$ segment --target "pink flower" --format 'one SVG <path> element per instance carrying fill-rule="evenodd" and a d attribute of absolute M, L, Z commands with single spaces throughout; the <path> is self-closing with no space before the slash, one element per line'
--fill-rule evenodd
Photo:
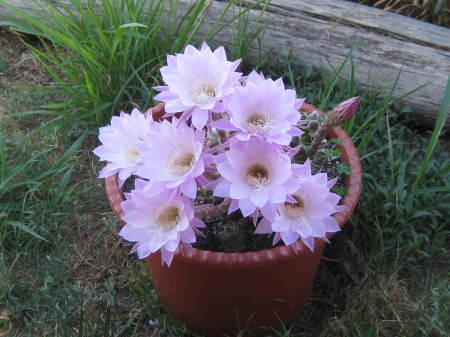
<path fill-rule="evenodd" d="M 214 190 L 214 195 L 220 197 L 229 197 L 234 199 L 230 207 L 230 211 L 239 208 L 244 216 L 248 216 L 259 208 L 265 213 L 270 212 L 271 204 L 285 202 L 288 194 L 292 193 L 295 189 L 291 177 L 291 161 L 288 155 L 284 154 L 279 146 L 274 144 L 270 144 L 259 138 L 252 138 L 245 142 L 236 140 L 232 140 L 230 146 L 230 150 L 215 157 L 218 171 L 223 178 L 217 185 Z"/>
<path fill-rule="evenodd" d="M 111 125 L 99 129 L 99 139 L 102 144 L 92 151 L 102 160 L 110 162 L 100 171 L 99 177 L 104 178 L 118 173 L 119 179 L 122 183 L 130 176 L 136 172 L 142 164 L 141 157 L 137 150 L 137 145 L 142 143 L 149 133 L 152 128 L 153 122 L 151 115 L 147 117 L 137 109 L 133 109 L 130 115 L 121 112 L 120 117 L 114 116 L 111 121 Z"/>
<path fill-rule="evenodd" d="M 300 238 L 309 248 L 312 252 L 314 248 L 314 237 L 324 238 L 327 232 L 335 232 L 340 230 L 338 223 L 331 215 L 342 209 L 338 204 L 340 197 L 336 194 L 330 192 L 330 188 L 335 184 L 335 180 L 328 181 L 326 173 L 320 173 L 315 175 L 311 175 L 310 162 L 308 161 L 303 165 L 295 165 L 293 171 L 297 181 L 297 189 L 291 196 L 295 202 L 287 202 L 279 204 L 276 212 L 274 216 L 266 216 L 258 225 L 256 232 L 261 234 L 275 232 L 274 244 L 281 239 L 287 245 L 292 244 Z"/>
<path fill-rule="evenodd" d="M 139 258 L 144 258 L 157 251 L 161 250 L 162 263 L 170 265 L 176 250 L 180 243 L 185 244 L 190 244 L 196 241 L 194 227 L 205 227 L 202 221 L 194 217 L 194 212 L 192 206 L 192 201 L 183 196 L 172 193 L 173 191 L 167 190 L 160 195 L 152 196 L 147 195 L 144 189 L 145 182 L 139 181 L 140 187 L 127 195 L 127 200 L 122 202 L 122 206 L 125 212 L 124 220 L 126 223 L 118 234 L 128 241 L 137 242 L 131 252 L 137 252 Z"/>
<path fill-rule="evenodd" d="M 259 137 L 263 137 L 269 142 L 288 146 L 293 136 L 298 136 L 304 133 L 295 126 L 302 123 L 298 110 L 305 100 L 296 100 L 295 90 L 285 89 L 284 85 L 281 78 L 275 81 L 271 79 L 265 79 L 264 76 L 253 71 L 247 78 L 244 86 L 236 88 L 234 93 L 228 97 L 225 103 L 231 120 L 220 120 L 212 123 L 211 125 L 220 129 L 237 131 L 236 136 L 238 139 L 244 141 L 253 136 Z"/>
<path fill-rule="evenodd" d="M 199 50 L 189 44 L 185 49 L 184 54 L 169 55 L 167 58 L 168 65 L 161 68 L 161 75 L 168 87 L 157 87 L 157 89 L 163 91 L 154 97 L 157 100 L 165 102 L 165 111 L 168 113 L 183 112 L 183 111 L 192 110 L 192 124 L 198 129 L 202 129 L 205 125 L 208 119 L 210 110 L 223 110 L 221 100 L 227 95 L 232 93 L 242 74 L 234 71 L 239 66 L 240 60 L 232 62 L 227 61 L 224 48 L 219 46 L 213 53 L 206 43 L 203 43 L 202 48 Z"/>
<path fill-rule="evenodd" d="M 202 153 L 205 136 L 204 132 L 200 130 L 195 131 L 184 123 L 180 123 L 174 116 L 171 122 L 165 120 L 160 123 L 155 123 L 155 127 L 146 140 L 138 146 L 138 150 L 144 164 L 140 168 L 138 172 L 139 177 L 150 179 L 154 183 L 156 188 L 162 185 L 168 189 L 179 188 L 183 194 L 191 198 L 195 198 L 197 190 L 197 186 L 195 178 L 204 173 L 204 164 L 202 158 Z"/>

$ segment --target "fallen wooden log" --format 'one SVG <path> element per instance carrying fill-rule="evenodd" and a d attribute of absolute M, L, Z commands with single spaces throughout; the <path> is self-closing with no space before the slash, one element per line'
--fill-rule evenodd
<path fill-rule="evenodd" d="M 412 107 L 412 116 L 423 125 L 432 126 L 439 110 L 447 80 L 450 73 L 450 29 L 434 25 L 411 18 L 360 4 L 341 0 L 272 0 L 265 9 L 264 20 L 268 24 L 262 43 L 262 51 L 273 51 L 283 54 L 290 53 L 304 63 L 317 67 L 321 66 L 338 68 L 353 45 L 363 40 L 352 56 L 357 67 L 355 74 L 357 80 L 363 88 L 390 90 L 394 84 L 399 71 L 401 74 L 394 91 L 394 96 L 400 97 L 426 83 L 425 87 L 405 98 L 404 103 Z M 218 18 L 227 2 L 215 0 L 210 2 L 209 12 L 205 20 L 206 24 L 200 32 L 200 37 Z M 219 43 L 228 43 L 233 33 L 231 27 L 226 27 L 215 37 Z M 250 21 L 259 19 L 261 12 L 261 7 L 249 10 Z M 31 5 L 18 0 L 9 0 L 8 3 L 23 8 Z M 186 9 L 195 1 L 192 0 L 180 0 L 180 7 Z M 245 6 L 251 5 L 255 1 L 236 1 Z M 445 129 L 450 130 L 450 118 L 447 118 Z M 256 48 L 251 48 L 250 53 L 257 54 Z M 0 14 L 6 10 L 0 7 Z"/>
<path fill-rule="evenodd" d="M 271 50 L 284 54 L 290 53 L 303 62 L 317 67 L 321 66 L 337 68 L 342 63 L 351 47 L 360 41 L 364 40 L 353 54 L 354 63 L 357 67 L 356 78 L 363 88 L 371 89 L 378 88 L 388 91 L 394 85 L 397 75 L 402 71 L 393 95 L 399 97 L 427 83 L 428 85 L 404 99 L 404 103 L 412 107 L 412 116 L 420 123 L 427 126 L 433 125 L 440 107 L 450 71 L 450 29 L 434 25 L 411 18 L 360 4 L 341 0 L 272 0 L 264 15 L 264 21 L 269 23 L 262 42 L 263 51 Z M 214 0 L 210 14 L 207 18 L 209 25 L 214 21 L 225 4 Z M 215 38 L 222 42 L 227 42 L 232 32 L 231 28 L 227 28 Z M 260 10 L 250 10 L 250 20 L 256 20 L 260 15 Z M 445 128 L 450 131 L 450 119 L 448 117 Z M 245 1 L 246 7 L 255 1 Z"/>

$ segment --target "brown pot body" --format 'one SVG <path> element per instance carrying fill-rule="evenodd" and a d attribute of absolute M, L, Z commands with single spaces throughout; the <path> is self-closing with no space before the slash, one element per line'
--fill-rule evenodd
<path fill-rule="evenodd" d="M 163 266 L 159 255 L 152 255 L 147 260 L 156 289 L 160 295 L 164 307 L 176 318 L 187 323 L 194 330 L 205 333 L 209 336 L 236 336 L 237 332 L 244 330 L 251 331 L 253 335 L 260 335 L 273 330 L 270 329 L 280 327 L 282 323 L 294 319 L 307 299 L 321 258 L 324 244 L 311 252 L 295 255 L 290 259 L 280 262 L 275 261 L 269 264 L 225 267 L 219 264 L 213 265 L 175 259 L 170 267 Z M 228 253 L 223 253 L 225 258 Z"/>
<path fill-rule="evenodd" d="M 205 251 L 194 249 L 178 249 L 170 267 L 162 265 L 159 253 L 149 256 L 147 260 L 155 287 L 167 311 L 193 329 L 209 336 L 235 336 L 238 331 L 247 330 L 253 335 L 261 335 L 284 324 L 295 317 L 307 299 L 324 249 L 324 240 L 315 239 L 315 249 L 312 253 L 300 240 L 288 247 L 282 246 L 255 252 L 237 253 L 225 253 Z M 357 204 L 361 188 L 361 169 L 357 151 L 347 134 L 340 127 L 336 127 L 328 133 L 328 138 L 338 138 L 344 145 L 338 147 L 342 153 L 341 159 L 351 168 L 351 173 L 347 180 L 347 193 L 342 203 L 347 208 L 333 216 L 341 226 L 347 221 Z M 120 205 L 123 197 L 117 184 L 117 176 L 106 177 L 106 190 L 111 207 L 118 217 L 123 219 L 123 211 Z M 159 119 L 163 112 L 163 105 L 158 105 L 152 111 L 154 117 Z M 304 104 L 302 110 L 309 112 L 316 110 L 312 105 Z M 332 237 L 332 232 L 327 237 Z"/>

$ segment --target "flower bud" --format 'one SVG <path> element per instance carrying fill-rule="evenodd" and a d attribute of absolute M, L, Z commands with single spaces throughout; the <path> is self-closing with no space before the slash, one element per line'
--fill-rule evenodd
<path fill-rule="evenodd" d="M 342 102 L 337 105 L 331 112 L 332 117 L 330 116 L 333 120 L 335 125 L 340 124 L 348 120 L 349 120 L 355 116 L 359 107 L 360 100 L 358 95 Z"/>

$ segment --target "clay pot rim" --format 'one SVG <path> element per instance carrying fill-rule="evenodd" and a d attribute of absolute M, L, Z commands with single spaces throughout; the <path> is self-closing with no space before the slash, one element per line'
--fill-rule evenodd
<path fill-rule="evenodd" d="M 304 243 L 300 240 L 289 246 L 280 246 L 258 251 L 242 252 L 216 252 L 184 247 L 178 248 L 174 257 L 178 263 L 192 263 L 212 266 L 231 267 L 235 268 L 244 267 L 255 267 L 277 263 L 289 260 L 302 255 L 307 255 L 311 253 Z M 351 173 L 347 178 L 346 182 L 347 188 L 347 193 L 341 205 L 345 206 L 345 209 L 340 212 L 333 215 L 341 229 L 353 212 L 357 205 L 361 191 L 362 179 L 361 167 L 359 157 L 356 149 L 350 138 L 344 130 L 339 126 L 333 128 L 327 135 L 328 139 L 337 138 L 345 145 L 336 145 L 342 154 L 341 159 L 351 168 Z M 106 191 L 109 203 L 115 215 L 119 217 L 123 224 L 124 212 L 120 204 L 124 200 L 123 195 L 118 185 L 117 174 L 109 177 L 105 178 L 105 183 Z M 163 112 L 163 104 L 159 104 L 152 109 L 153 115 L 157 118 L 162 116 Z M 321 111 L 312 105 L 305 103 L 300 110 L 303 112 Z M 322 239 L 317 238 L 314 240 L 315 250 L 320 249 L 326 242 Z M 331 238 L 335 233 L 327 233 L 327 239 Z"/>

